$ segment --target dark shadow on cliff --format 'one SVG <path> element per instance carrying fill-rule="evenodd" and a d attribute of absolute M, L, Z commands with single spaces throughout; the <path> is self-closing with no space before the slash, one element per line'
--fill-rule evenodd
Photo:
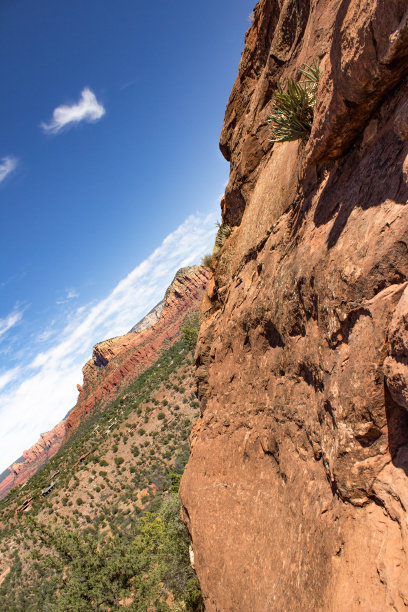
<path fill-rule="evenodd" d="M 403 165 L 407 151 L 407 146 L 394 135 L 392 131 L 388 131 L 366 150 L 361 159 L 360 152 L 356 150 L 349 154 L 344 162 L 336 162 L 330 171 L 330 175 L 320 196 L 314 215 L 314 222 L 317 227 L 328 223 L 335 217 L 334 222 L 327 239 L 327 245 L 330 250 L 337 242 L 353 210 L 358 207 L 364 210 L 381 205 L 387 200 L 400 204 L 406 204 L 408 200 L 408 186 L 403 177 Z"/>
<path fill-rule="evenodd" d="M 398 468 L 403 469 L 408 477 L 408 411 L 394 402 L 385 384 L 384 389 L 385 407 L 388 431 L 388 445 L 393 465 Z"/>
<path fill-rule="evenodd" d="M 305 220 L 306 215 L 319 191 L 322 184 L 326 181 L 324 188 L 318 196 L 318 202 L 314 215 L 314 223 L 318 226 L 326 225 L 334 220 L 327 239 L 327 245 L 330 250 L 337 242 L 353 210 L 358 207 L 363 210 L 383 204 L 388 199 L 400 204 L 406 204 L 408 200 L 408 186 L 403 177 L 402 167 L 408 151 L 408 145 L 399 140 L 394 132 L 392 122 L 392 109 L 389 109 L 390 118 L 381 126 L 377 135 L 369 144 L 362 145 L 364 128 L 368 123 L 368 114 L 374 111 L 368 99 L 360 105 L 343 99 L 344 104 L 349 107 L 349 115 L 344 125 L 336 128 L 337 140 L 344 138 L 348 141 L 349 124 L 360 124 L 358 117 L 359 112 L 365 118 L 357 132 L 353 147 L 336 162 L 323 163 L 314 168 L 305 169 L 305 180 L 303 186 L 304 199 L 295 219 L 293 230 L 294 235 Z M 341 63 L 342 57 L 342 28 L 351 0 L 342 0 L 336 14 L 333 30 L 333 43 L 330 50 L 331 74 L 334 96 L 341 96 L 343 75 Z M 380 97 L 374 106 L 381 103 Z M 389 86 L 395 88 L 395 82 Z M 400 99 L 404 99 L 403 91 Z"/>

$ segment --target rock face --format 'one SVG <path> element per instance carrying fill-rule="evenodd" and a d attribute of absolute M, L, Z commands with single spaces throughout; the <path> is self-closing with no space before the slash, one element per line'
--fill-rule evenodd
<path fill-rule="evenodd" d="M 9 473 L 0 483 L 0 500 L 13 488 L 26 482 L 49 459 L 53 457 L 72 433 L 76 430 L 83 419 L 90 415 L 97 405 L 100 407 L 117 396 L 123 387 L 127 386 L 154 363 L 180 336 L 182 326 L 186 317 L 190 312 L 198 310 L 210 273 L 208 268 L 201 266 L 192 266 L 178 271 L 163 300 L 140 322 L 126 335 L 101 342 L 94 347 L 92 359 L 86 363 L 83 369 L 84 385 L 77 385 L 79 397 L 76 405 L 54 429 L 42 435 L 39 441 L 23 454 L 24 461 L 12 464 L 8 469 Z"/>
<path fill-rule="evenodd" d="M 208 612 L 291 610 L 404 610 L 408 605 L 408 217 L 408 83 L 408 10 L 406 0 L 309 0 L 259 0 L 253 25 L 248 31 L 236 81 L 228 103 L 220 146 L 232 169 L 222 204 L 223 221 L 235 228 L 222 249 L 202 306 L 203 322 L 197 350 L 197 388 L 203 412 L 192 433 L 192 453 L 180 488 L 186 523 L 191 534 L 195 565 Z M 271 144 L 268 121 L 274 89 L 291 77 L 300 78 L 299 67 L 319 57 L 321 70 L 312 134 L 307 144 L 292 142 Z"/>
<path fill-rule="evenodd" d="M 76 430 L 82 419 L 93 412 L 96 406 L 100 406 L 116 397 L 122 388 L 127 386 L 156 361 L 163 352 L 171 346 L 180 335 L 184 319 L 191 310 L 198 310 L 209 275 L 209 269 L 202 266 L 192 266 L 178 271 L 163 300 L 139 323 L 126 335 L 104 341 L 94 347 L 92 358 L 83 367 L 83 385 L 79 387 L 80 394 L 76 405 L 66 419 L 67 437 Z"/>
<path fill-rule="evenodd" d="M 26 482 L 46 461 L 50 459 L 57 453 L 61 446 L 65 435 L 65 421 L 62 421 L 50 431 L 42 434 L 37 443 L 28 450 L 23 452 L 23 461 L 13 463 L 8 469 L 9 473 L 0 483 L 0 500 L 13 488 Z"/>

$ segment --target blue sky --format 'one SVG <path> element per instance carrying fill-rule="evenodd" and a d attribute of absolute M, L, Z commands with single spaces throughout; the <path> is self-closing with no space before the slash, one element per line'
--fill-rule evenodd
<path fill-rule="evenodd" d="M 76 382 L 82 383 L 81 368 L 97 341 L 126 332 L 159 300 L 178 267 L 195 263 L 212 247 L 220 197 L 230 171 L 217 146 L 225 108 L 236 74 L 254 2 L 246 0 L 209 0 L 202 2 L 159 0 L 153 3 L 130 0 L 59 0 L 2 0 L 0 7 L 0 79 L 4 90 L 0 102 L 0 208 L 1 214 L 0 307 L 0 472 L 65 415 L 76 401 Z"/>

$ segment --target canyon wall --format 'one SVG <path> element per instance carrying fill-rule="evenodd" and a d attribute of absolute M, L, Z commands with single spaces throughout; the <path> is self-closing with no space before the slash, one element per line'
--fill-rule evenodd
<path fill-rule="evenodd" d="M 29 449 L 24 451 L 22 457 L 23 461 L 14 462 L 8 469 L 8 474 L 0 483 L 0 500 L 13 488 L 26 482 L 32 476 L 33 476 L 44 463 L 55 455 L 61 447 L 65 434 L 65 421 L 61 421 L 51 431 L 41 434 L 39 441 Z"/>
<path fill-rule="evenodd" d="M 67 417 L 49 432 L 42 434 L 40 440 L 32 447 L 23 453 L 24 461 L 12 464 L 8 469 L 9 473 L 0 483 L 0 500 L 4 497 L 11 489 L 26 482 L 45 462 L 53 457 L 67 440 L 78 428 L 81 422 L 93 413 L 96 407 L 102 408 L 116 397 L 142 373 L 155 363 L 162 353 L 166 350 L 180 337 L 182 325 L 189 314 L 198 310 L 210 273 L 208 268 L 199 265 L 180 269 L 166 292 L 164 299 L 125 335 L 103 341 L 94 347 L 92 357 L 83 367 L 83 384 L 78 386 L 79 394 L 78 401 Z"/>
<path fill-rule="evenodd" d="M 214 261 L 215 273 L 208 285 L 202 306 L 203 321 L 196 353 L 196 382 L 202 413 L 193 430 L 191 456 L 181 484 L 181 496 L 207 612 L 260 612 L 274 610 L 404 610 L 408 605 L 408 225 L 408 10 L 406 0 L 259 0 L 247 35 L 238 73 L 227 108 L 219 147 L 231 166 L 230 179 L 221 203 L 223 221 L 234 229 Z M 301 79 L 299 68 L 319 59 L 321 72 L 311 135 L 307 142 L 272 143 L 269 119 L 274 91 L 290 78 Z"/>

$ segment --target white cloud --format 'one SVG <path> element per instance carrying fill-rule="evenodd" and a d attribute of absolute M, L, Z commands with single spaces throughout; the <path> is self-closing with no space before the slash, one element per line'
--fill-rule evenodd
<path fill-rule="evenodd" d="M 7 157 L 2 158 L 0 162 L 0 183 L 4 180 L 5 180 L 8 175 L 16 169 L 18 161 L 15 157 L 11 156 L 7 156 Z"/>
<path fill-rule="evenodd" d="M 7 386 L 8 384 L 17 378 L 21 370 L 18 366 L 14 368 L 9 370 L 1 374 L 0 375 L 0 390 Z"/>
<path fill-rule="evenodd" d="M 58 305 L 66 303 L 70 300 L 79 297 L 79 293 L 74 289 L 71 289 L 67 290 L 65 298 L 62 298 L 56 301 L 57 306 Z"/>
<path fill-rule="evenodd" d="M 21 320 L 23 315 L 23 311 L 15 310 L 4 318 L 0 319 L 0 342 L 2 337 L 7 331 L 13 327 Z"/>
<path fill-rule="evenodd" d="M 62 105 L 54 109 L 52 119 L 49 123 L 41 123 L 41 126 L 45 132 L 57 133 L 65 127 L 82 121 L 93 122 L 100 120 L 105 113 L 105 108 L 98 102 L 94 93 L 86 86 L 81 92 L 81 96 L 78 103 L 70 105 Z"/>
<path fill-rule="evenodd" d="M 193 215 L 163 240 L 162 244 L 146 259 L 138 265 L 123 279 L 114 288 L 108 296 L 96 303 L 75 308 L 68 316 L 65 328 L 57 333 L 58 340 L 47 349 L 35 355 L 20 377 L 21 382 L 8 391 L 0 392 L 0 472 L 19 456 L 23 450 L 36 442 L 41 432 L 49 430 L 62 419 L 77 400 L 76 383 L 82 383 L 82 367 L 91 354 L 93 345 L 107 338 L 124 334 L 161 300 L 177 269 L 199 262 L 201 256 L 211 248 L 214 243 L 216 210 L 207 216 Z"/>

